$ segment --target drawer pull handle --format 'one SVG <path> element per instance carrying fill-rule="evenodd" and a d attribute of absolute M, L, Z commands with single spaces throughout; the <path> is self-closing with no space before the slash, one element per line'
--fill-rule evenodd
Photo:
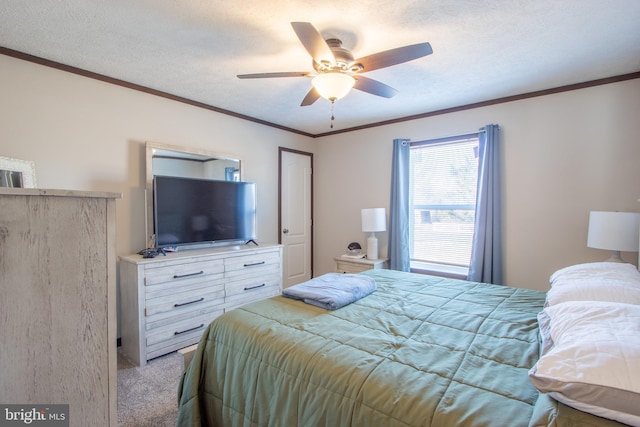
<path fill-rule="evenodd" d="M 199 325 L 199 326 L 188 329 L 187 330 L 179 331 L 174 332 L 174 335 L 178 335 L 193 331 L 200 329 L 204 327 L 204 324 Z"/>
<path fill-rule="evenodd" d="M 267 285 L 264 282 L 263 284 L 251 287 L 245 287 L 244 290 L 247 291 L 255 289 L 261 288 Z"/>
<path fill-rule="evenodd" d="M 182 278 L 199 275 L 204 274 L 204 272 L 202 269 L 201 271 L 193 273 L 191 273 L 180 275 L 174 275 L 173 278 L 176 279 Z"/>
<path fill-rule="evenodd" d="M 174 304 L 174 307 L 179 307 L 195 303 L 199 302 L 204 301 L 204 299 L 206 298 L 202 297 L 196 300 L 183 303 L 178 303 Z"/>
<path fill-rule="evenodd" d="M 261 265 L 265 264 L 265 261 L 263 261 L 259 262 L 246 264 L 244 264 L 244 267 L 249 267 Z"/>

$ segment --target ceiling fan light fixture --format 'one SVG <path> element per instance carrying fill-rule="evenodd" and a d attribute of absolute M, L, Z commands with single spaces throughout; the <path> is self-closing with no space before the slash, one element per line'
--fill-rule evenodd
<path fill-rule="evenodd" d="M 314 77 L 311 82 L 313 86 L 320 95 L 322 97 L 333 102 L 347 95 L 355 83 L 355 79 L 350 75 L 338 72 L 331 72 L 320 74 Z"/>

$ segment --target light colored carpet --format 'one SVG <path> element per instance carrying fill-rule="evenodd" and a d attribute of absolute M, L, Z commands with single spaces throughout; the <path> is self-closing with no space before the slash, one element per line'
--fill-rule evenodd
<path fill-rule="evenodd" d="M 118 350 L 118 422 L 120 427 L 175 427 L 177 418 L 177 395 L 178 385 L 182 374 L 183 360 L 182 356 L 176 352 L 149 361 L 145 367 L 136 367 Z"/>

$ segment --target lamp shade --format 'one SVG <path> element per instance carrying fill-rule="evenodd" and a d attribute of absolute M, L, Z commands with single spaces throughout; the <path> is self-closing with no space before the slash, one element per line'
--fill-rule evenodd
<path fill-rule="evenodd" d="M 603 249 L 614 251 L 625 251 L 638 252 L 640 221 L 640 213 L 618 212 L 591 211 L 589 218 L 588 239 L 587 246 L 592 248 Z"/>
<path fill-rule="evenodd" d="M 312 85 L 322 97 L 328 100 L 333 101 L 337 100 L 347 95 L 355 83 L 355 79 L 350 75 L 337 72 L 330 72 L 317 75 L 312 80 Z"/>
<path fill-rule="evenodd" d="M 361 213 L 362 225 L 362 232 L 371 232 L 386 231 L 386 208 L 371 208 L 369 209 L 362 209 Z"/>

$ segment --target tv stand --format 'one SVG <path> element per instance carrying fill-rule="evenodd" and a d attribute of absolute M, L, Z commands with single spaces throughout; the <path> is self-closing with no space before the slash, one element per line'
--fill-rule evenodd
<path fill-rule="evenodd" d="M 259 247 L 238 244 L 233 246 L 173 252 L 160 257 L 146 258 L 138 254 L 120 257 L 121 322 L 121 334 L 122 350 L 128 358 L 140 366 L 144 366 L 148 360 L 198 343 L 207 326 L 213 319 L 238 306 L 282 294 L 282 246 L 277 244 L 264 244 Z"/>
<path fill-rule="evenodd" d="M 251 239 L 245 242 L 247 243 L 244 244 L 254 243 L 255 246 L 259 246 L 257 242 L 255 240 Z"/>

